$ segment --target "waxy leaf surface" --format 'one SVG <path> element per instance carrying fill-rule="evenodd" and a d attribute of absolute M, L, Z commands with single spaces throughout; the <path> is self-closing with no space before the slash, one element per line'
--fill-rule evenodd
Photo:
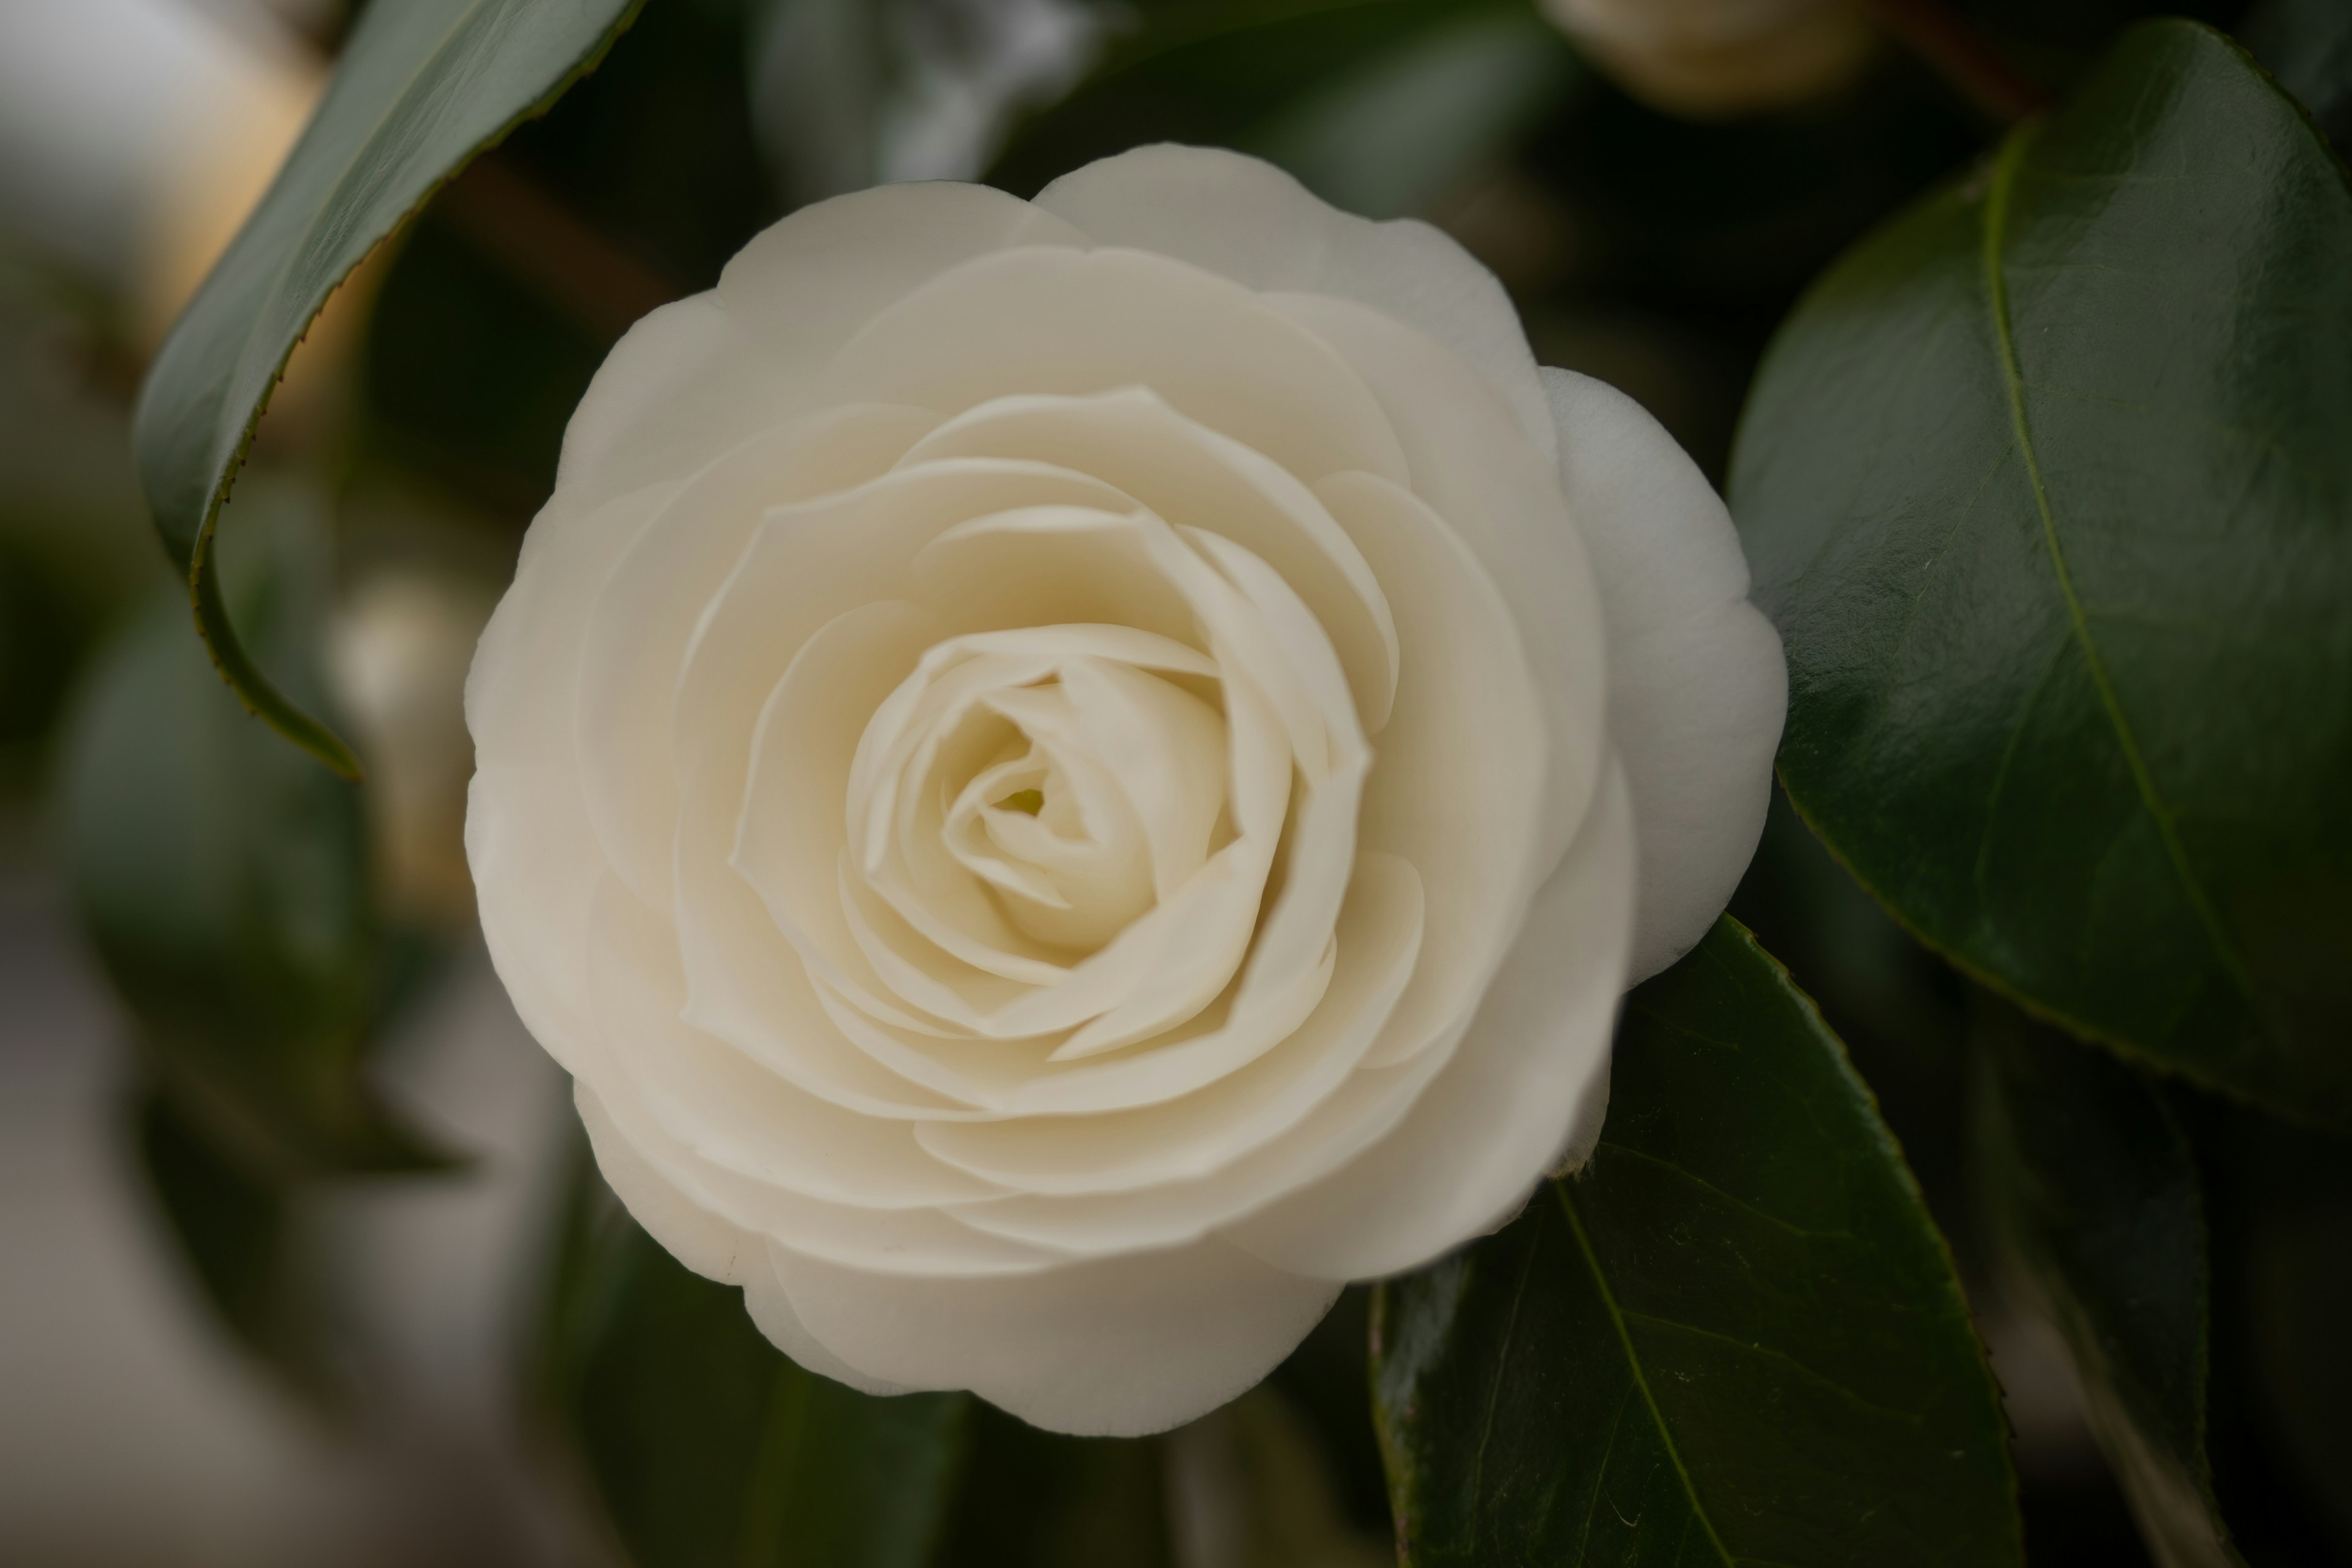
<path fill-rule="evenodd" d="M 2158 21 L 2129 29 L 2064 107 L 2015 132 L 1984 170 L 1888 225 L 1831 270 L 1785 325 L 1750 395 L 1730 489 L 1762 604 L 1781 629 L 1791 669 L 1790 711 L 1780 766 L 1790 800 L 1843 860 L 1906 925 L 1961 967 L 2066 1027 L 2293 1116 L 2352 1123 L 2352 184 L 2302 112 L 2229 39 L 2193 23 Z"/>
<path fill-rule="evenodd" d="M 142 481 L 170 555 L 188 573 L 199 626 L 221 670 L 243 700 L 288 737 L 346 775 L 358 764 L 342 741 L 274 684 L 237 641 L 212 569 L 213 536 L 220 508 L 286 361 L 334 289 L 434 191 L 520 120 L 547 107 L 612 40 L 642 0 L 387 0 L 366 7 L 319 108 L 271 186 L 165 341 L 142 385 L 133 431 Z"/>
<path fill-rule="evenodd" d="M 1612 1107 L 1590 1165 L 1539 1190 L 1517 1221 L 1444 1262 L 1382 1287 L 1374 1310 L 1375 1395 L 1403 1556 L 1409 1564 L 1717 1565 L 2021 1564 L 2022 1557 L 2005 1426 L 1949 1258 L 1868 1094 L 1811 1005 L 1744 930 L 1726 917 L 1691 955 L 1631 995 L 1614 1054 Z"/>
<path fill-rule="evenodd" d="M 2207 1232 L 2199 1173 L 2190 1144 L 2157 1087 L 2126 1065 L 2016 1020 L 1995 1020 L 1980 1063 L 1976 1110 L 1979 1181 L 1990 1229 L 2011 1280 L 2067 1340 L 2093 1426 L 2153 1551 L 2165 1568 L 2227 1568 L 2241 1563 L 2221 1518 L 2206 1449 L 2209 1313 Z"/>

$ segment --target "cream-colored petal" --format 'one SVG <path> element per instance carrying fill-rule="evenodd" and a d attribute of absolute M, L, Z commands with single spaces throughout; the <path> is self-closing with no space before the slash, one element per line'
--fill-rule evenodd
<path fill-rule="evenodd" d="M 754 354 L 795 365 L 822 363 L 882 310 L 939 276 L 975 258 L 1012 247 L 1087 247 L 1086 237 L 1051 213 L 986 186 L 942 182 L 915 182 L 878 186 L 803 206 L 756 237 L 729 262 L 714 292 Z"/>
<path fill-rule="evenodd" d="M 586 926 L 591 894 L 607 867 L 588 818 L 577 771 L 572 699 L 593 584 L 675 488 L 663 485 L 631 493 L 577 517 L 552 502 L 527 536 L 515 579 L 484 632 L 467 681 L 466 707 L 478 767 L 468 791 L 466 841 L 484 935 L 495 966 L 528 1029 L 561 1064 L 574 1062 L 594 1032 L 583 999 Z"/>
<path fill-rule="evenodd" d="M 1121 1230 L 1117 1205 L 1097 1205 L 1094 1231 L 1083 1240 L 1051 1228 L 1060 1194 L 1108 1194 L 1205 1177 L 1290 1130 L 1356 1068 L 1385 1024 L 1413 968 L 1423 929 L 1419 878 L 1408 864 L 1391 856 L 1369 855 L 1359 867 L 1335 934 L 1333 976 L 1314 1012 L 1274 1049 L 1185 1098 L 1127 1112 L 927 1127 L 918 1133 L 924 1147 L 939 1158 L 1004 1189 L 1040 1196 L 1003 1205 L 1035 1217 L 1045 1245 L 1115 1246 Z M 999 1205 L 982 1201 L 958 1211 L 979 1228 L 1000 1229 Z M 1201 1228 L 1225 1216 L 1213 1212 Z"/>
<path fill-rule="evenodd" d="M 615 562 L 594 599 L 579 675 L 577 734 L 583 783 L 600 842 L 633 892 L 657 910 L 668 910 L 677 795 L 667 751 L 670 704 L 696 626 L 768 509 L 843 490 L 879 474 L 938 420 L 919 409 L 854 405 L 824 410 L 758 435 L 718 458 L 689 479 Z"/>
<path fill-rule="evenodd" d="M 686 1195 L 614 1131 L 612 1121 L 592 1088 L 575 1079 L 573 1099 L 605 1182 L 639 1226 L 691 1272 L 723 1284 L 741 1284 L 766 1262 L 765 1240 L 737 1226 Z"/>
<path fill-rule="evenodd" d="M 1317 296 L 1278 296 L 1269 300 L 1342 352 L 1382 403 L 1411 463 L 1411 489 L 1467 544 L 1507 604 L 1543 700 L 1549 754 L 1547 824 L 1534 852 L 1546 870 L 1573 837 L 1598 782 L 1605 714 L 1607 644 L 1597 589 L 1582 542 L 1561 498 L 1558 474 L 1468 363 L 1415 329 L 1364 307 Z M 1401 598 L 1412 587 L 1381 572 L 1401 626 L 1408 611 Z"/>
<path fill-rule="evenodd" d="M 1542 698 L 1510 605 L 1459 536 L 1412 492 L 1371 475 L 1342 475 L 1323 481 L 1319 492 L 1386 580 L 1412 584 L 1396 596 L 1403 650 L 1396 706 L 1365 788 L 1359 835 L 1362 847 L 1396 853 L 1422 871 L 1431 929 L 1418 974 L 1371 1064 L 1390 1066 L 1433 1042 L 1474 1002 L 1513 942 L 1548 864 L 1539 858 L 1552 746 Z"/>
<path fill-rule="evenodd" d="M 1749 863 L 1762 830 L 1787 704 L 1786 667 L 1777 632 L 1748 599 L 1748 567 L 1727 511 L 1698 469 L 1658 423 L 1627 395 L 1587 376 L 1549 368 L 1542 373 L 1559 430 L 1563 488 L 1590 552 L 1609 629 L 1610 735 L 1627 774 L 1640 847 L 1641 891 L 1629 984 L 1664 970 L 1706 934 Z"/>
<path fill-rule="evenodd" d="M 1524 331 L 1510 300 L 1495 277 L 1449 237 L 1416 219 L 1375 223 L 1331 207 L 1272 163 L 1228 151 L 1161 143 L 1094 162 L 1047 184 L 1035 205 L 1066 218 L 1098 244 L 1156 251 L 1207 268 L 1257 290 L 1325 293 L 1358 301 L 1412 324 L 1474 364 L 1507 405 L 1522 430 L 1549 457 L 1549 424 Z"/>
<path fill-rule="evenodd" d="M 1339 353 L 1246 289 L 1187 264 L 1139 251 L 1036 248 L 996 252 L 946 272 L 876 316 L 829 363 L 824 383 L 832 400 L 915 404 L 951 416 L 1007 395 L 1089 395 L 1144 384 L 1188 416 L 1255 448 L 1307 480 L 1351 468 L 1402 478 L 1405 461 L 1379 405 Z"/>
<path fill-rule="evenodd" d="M 761 353 L 716 294 L 707 291 L 658 308 L 634 324 L 604 359 L 566 426 L 558 468 L 554 500 L 575 510 L 590 509 L 644 486 L 684 479 L 740 442 L 786 420 L 801 408 L 819 362 L 789 360 Z"/>
<path fill-rule="evenodd" d="M 903 1385 L 874 1378 L 848 1365 L 817 1342 L 800 1322 L 772 1261 L 749 1269 L 743 1284 L 745 1307 L 754 1324 L 776 1348 L 803 1369 L 875 1396 L 892 1396 L 913 1392 Z"/>
<path fill-rule="evenodd" d="M 1632 933 L 1635 877 L 1633 829 L 1622 771 L 1611 764 L 1584 831 L 1540 892 L 1512 956 L 1486 993 L 1462 1042 L 1392 1132 L 1324 1178 L 1224 1229 L 1221 1234 L 1276 1266 L 1337 1280 L 1379 1277 L 1414 1268 L 1507 1221 L 1586 1122 L 1589 1101 L 1606 1093 L 1606 1068 Z"/>
<path fill-rule="evenodd" d="M 1008 396 L 987 402 L 944 424 L 908 450 L 904 464 L 952 456 L 1026 458 L 1080 470 L 1119 489 L 1139 506 L 1181 528 L 1202 528 L 1231 540 L 1266 562 L 1307 605 L 1333 644 L 1367 733 L 1376 733 L 1387 720 L 1399 658 L 1393 618 L 1376 574 L 1306 483 L 1261 453 L 1182 416 L 1147 387 L 1129 387 L 1091 397 Z"/>
<path fill-rule="evenodd" d="M 957 461 L 892 474 L 849 493 L 776 510 L 763 522 L 698 630 L 675 704 L 670 744 L 680 791 L 678 924 L 696 1005 L 718 1007 L 722 991 L 739 1004 L 772 989 L 774 982 L 754 973 L 725 979 L 712 970 L 711 943 L 723 944 L 742 962 L 781 947 L 774 926 L 739 910 L 717 920 L 688 909 L 684 881 L 690 869 L 703 888 L 714 884 L 707 863 L 688 861 L 718 846 L 720 875 L 757 909 L 757 894 L 726 868 L 744 802 L 761 711 L 792 661 L 825 624 L 850 610 L 895 596 L 921 546 L 971 512 L 1055 501 L 1081 504 L 1120 499 L 1084 477 L 1037 465 Z M 819 918 L 812 901 L 806 926 L 790 934 L 810 960 L 828 965 L 845 987 L 871 991 L 876 984 L 837 913 Z M 746 1027 L 750 1016 L 731 1005 L 727 1029 Z M 765 940 L 741 930 L 746 919 L 765 929 Z M 724 889 L 708 896 L 728 903 Z"/>
<path fill-rule="evenodd" d="M 909 1280 L 778 1253 L 774 1260 L 800 1323 L 838 1358 L 871 1376 L 911 1388 L 967 1388 L 1018 1416 L 1049 1429 L 1086 1436 L 1139 1436 L 1169 1428 L 1205 1413 L 1251 1387 L 1306 1336 L 1336 1298 L 1338 1287 L 1282 1272 L 1213 1238 L 1190 1248 L 1072 1264 L 1020 1279 Z"/>
<path fill-rule="evenodd" d="M 713 1165 L 799 1194 L 856 1207 L 906 1209 L 986 1196 L 995 1189 L 939 1162 L 919 1147 L 908 1121 L 857 1115 L 800 1090 L 684 1020 L 685 982 L 671 929 L 609 875 L 595 893 L 591 929 L 590 998 L 601 1032 L 602 1053 L 582 1074 L 608 1096 L 640 1103 L 663 1131 Z"/>
<path fill-rule="evenodd" d="M 972 1231 L 935 1208 L 888 1210 L 841 1205 L 789 1192 L 710 1163 L 664 1131 L 644 1109 L 627 1099 L 577 1096 L 600 1165 L 626 1163 L 616 1146 L 623 1145 L 681 1196 L 740 1230 L 790 1245 L 796 1254 L 881 1273 L 935 1277 L 942 1280 L 1019 1275 L 1057 1267 L 1068 1256 Z"/>

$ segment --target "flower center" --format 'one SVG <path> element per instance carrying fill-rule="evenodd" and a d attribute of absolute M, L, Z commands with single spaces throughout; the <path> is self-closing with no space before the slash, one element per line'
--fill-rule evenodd
<path fill-rule="evenodd" d="M 971 939 L 995 945 L 1003 938 L 1066 957 L 1097 951 L 1193 878 L 1213 854 L 1226 795 L 1226 732 L 1215 679 L 1151 668 L 1155 655 L 1197 664 L 1198 656 L 1127 628 L 1110 643 L 1095 627 L 1043 626 L 940 645 L 879 714 L 866 749 L 887 753 L 894 764 L 878 770 L 879 795 L 861 803 L 869 830 L 891 837 L 929 918 L 950 921 Z"/>

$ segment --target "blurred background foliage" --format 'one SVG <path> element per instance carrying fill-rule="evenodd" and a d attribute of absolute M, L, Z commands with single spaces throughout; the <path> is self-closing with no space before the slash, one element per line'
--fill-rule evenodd
<path fill-rule="evenodd" d="M 573 1142 L 429 1111 L 388 1042 L 426 1025 L 481 969 L 458 837 L 469 759 L 457 702 L 471 647 L 552 476 L 565 421 L 607 348 L 647 308 L 708 285 L 745 239 L 795 205 L 886 178 L 980 177 L 1022 195 L 1098 155 L 1166 138 L 1257 152 L 1344 207 L 1437 223 L 1503 278 L 1541 360 L 1610 380 L 1647 405 L 1720 486 L 1744 398 L 1768 339 L 1811 279 L 1874 226 L 1983 154 L 2003 128 L 1921 57 L 1882 37 L 1857 74 L 1795 105 L 1703 120 L 1663 111 L 1618 85 L 1524 0 L 650 0 L 599 70 L 440 193 L 352 282 L 264 430 L 222 527 L 234 615 L 278 677 L 348 723 L 373 771 L 363 789 L 330 778 L 243 714 L 204 662 L 131 471 L 127 410 L 151 343 L 137 279 L 0 226 L 0 802 L 10 913 L 0 941 L 34 955 L 69 918 L 116 998 L 93 1046 L 114 1089 L 96 1136 L 142 1187 L 152 1246 L 175 1261 L 173 1310 L 205 1315 L 300 1407 L 304 1441 L 356 1443 L 388 1396 L 364 1365 L 366 1265 L 324 1217 L 390 1173 L 447 1188 L 539 1170 L 478 1261 L 517 1281 L 480 1331 L 503 1350 L 474 1375 L 524 1478 L 489 1499 L 435 1481 L 413 1506 L 449 1514 L 443 1532 L 332 1549 L 334 1561 L 1341 1565 L 1390 1560 L 1387 1491 L 1370 1419 L 1360 1289 L 1257 1393 L 1192 1428 L 1135 1444 L 1051 1437 L 961 1395 L 866 1402 L 783 1362 L 727 1290 L 689 1276 L 626 1220 Z M 2152 1559 L 2092 1433 L 2122 1373 L 2081 1378 L 1991 1233 L 2025 1225 L 2041 1247 L 2098 1249 L 2067 1226 L 2065 1171 L 1988 1167 L 1977 1151 L 2024 1035 L 2065 1074 L 2126 1079 L 2168 1131 L 2159 1173 L 2210 1240 L 2210 1384 L 2196 1419 L 2236 1552 L 2253 1564 L 2352 1563 L 2352 1153 L 2343 1140 L 2147 1078 L 2025 1020 L 1907 937 L 1779 800 L 1732 910 L 1819 1003 L 1893 1129 L 1958 1262 L 2007 1395 L 2031 1560 L 2087 1566 Z M 2171 6 L 2237 33 L 2344 148 L 2352 131 L 2352 6 L 2336 0 Z M 2158 8 L 2120 0 L 1970 0 L 1954 8 L 2016 72 L 2060 94 L 2127 22 Z M 0 1487 L 0 1556 L 62 1564 L 116 1526 Z M 38 989 L 93 983 L 34 957 L 11 962 L 6 1070 L 26 1083 L 51 1043 Z M 331 57 L 356 8 L 327 0 L 268 16 L 307 58 Z M 166 1528 L 127 1533 L 109 1562 L 213 1561 Z M 39 1409 L 0 1395 L 14 1454 L 38 1441 Z M 520 1120 L 542 1131 L 561 1086 L 531 1079 Z M 68 1202 L 26 1163 L 19 1205 Z M 139 1393 L 114 1389 L 109 1410 L 135 1426 Z M 228 17 L 236 0 L 161 0 Z"/>

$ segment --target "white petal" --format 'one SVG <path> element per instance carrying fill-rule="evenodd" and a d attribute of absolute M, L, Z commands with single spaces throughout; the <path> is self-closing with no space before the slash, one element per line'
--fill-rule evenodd
<path fill-rule="evenodd" d="M 783 420 L 800 407 L 818 363 L 787 360 L 760 353 L 714 293 L 706 292 L 660 307 L 635 323 L 607 355 L 565 428 L 555 489 L 556 499 L 575 509 L 593 507 L 632 489 L 686 478 L 739 442 Z"/>
<path fill-rule="evenodd" d="M 756 237 L 727 264 L 715 292 L 758 354 L 794 364 L 811 364 L 829 356 L 881 310 L 940 274 L 977 257 L 1016 247 L 1085 247 L 1088 241 L 1066 222 L 1034 205 L 983 185 L 921 181 L 874 187 L 801 207 Z"/>
<path fill-rule="evenodd" d="M 1727 511 L 1697 468 L 1658 423 L 1627 395 L 1588 376 L 1546 368 L 1543 380 L 1559 424 L 1563 486 L 1590 552 L 1609 627 L 1610 736 L 1628 777 L 1639 844 L 1641 884 L 1630 984 L 1664 970 L 1706 935 L 1751 859 L 1764 823 L 1787 703 L 1786 666 L 1776 630 L 1748 599 L 1749 571 Z"/>
<path fill-rule="evenodd" d="M 1583 833 L 1538 897 L 1517 948 L 1487 992 L 1459 1047 L 1394 1131 L 1333 1173 L 1222 1232 L 1228 1238 L 1277 1267 L 1340 1280 L 1387 1275 L 1419 1266 L 1507 1220 L 1586 1121 L 1585 1108 L 1595 1094 L 1605 1095 L 1607 1063 L 1630 942 L 1635 873 L 1632 823 L 1622 773 L 1612 764 Z"/>
<path fill-rule="evenodd" d="M 594 1033 L 584 1002 L 586 928 L 592 893 L 607 867 L 586 812 L 573 743 L 572 699 L 593 587 L 649 516 L 656 514 L 676 487 L 657 486 L 626 495 L 580 516 L 551 501 L 527 535 L 514 582 L 484 632 L 467 681 L 466 707 L 478 767 L 468 790 L 466 842 L 484 935 L 495 966 L 527 1027 L 557 1061 L 570 1067 Z"/>
<path fill-rule="evenodd" d="M 1583 544 L 1567 511 L 1554 467 L 1519 434 L 1498 398 L 1460 357 L 1410 326 L 1347 301 L 1312 296 L 1272 296 L 1269 300 L 1342 352 L 1386 408 L 1411 466 L 1410 489 L 1455 532 L 1485 568 L 1511 612 L 1544 702 L 1549 744 L 1549 820 L 1535 851 L 1546 870 L 1574 836 L 1597 784 L 1603 733 L 1607 647 L 1599 595 Z M 1407 612 L 1400 598 L 1411 587 L 1382 573 L 1401 624 Z"/>
<path fill-rule="evenodd" d="M 1374 476 L 1352 473 L 1325 479 L 1318 490 L 1385 580 L 1401 584 L 1395 598 L 1403 650 L 1396 705 L 1365 788 L 1360 840 L 1363 847 L 1396 853 L 1421 871 L 1431 928 L 1414 981 L 1370 1064 L 1388 1067 L 1426 1047 L 1462 1018 L 1509 950 L 1548 868 L 1536 847 L 1544 834 L 1549 746 L 1542 699 L 1512 613 L 1497 585 L 1455 533 L 1412 492 Z"/>
<path fill-rule="evenodd" d="M 574 1080 L 574 1100 L 604 1180 L 640 1226 L 690 1271 L 720 1283 L 740 1284 L 758 1271 L 767 1259 L 764 1240 L 734 1226 L 687 1198 L 616 1133 L 601 1102 L 588 1084 Z"/>
<path fill-rule="evenodd" d="M 1410 865 L 1391 856 L 1366 855 L 1349 886 L 1348 904 L 1337 926 L 1334 974 L 1315 1011 L 1273 1049 L 1181 1100 L 1119 1113 L 926 1127 L 918 1134 L 925 1148 L 952 1164 L 1009 1188 L 1039 1194 L 1108 1194 L 1203 1177 L 1289 1130 L 1355 1068 L 1386 1022 L 1412 970 L 1424 927 L 1420 879 Z M 993 1229 L 987 1203 L 965 1213 L 972 1224 Z M 1116 1205 L 1099 1222 L 1117 1233 Z M 1095 1245 L 1057 1238 L 1047 1245 Z"/>
<path fill-rule="evenodd" d="M 743 1284 L 746 1309 L 754 1324 L 777 1349 L 802 1368 L 870 1395 L 893 1396 L 913 1392 L 902 1385 L 870 1377 L 848 1365 L 817 1342 L 800 1322 L 772 1260 L 764 1267 L 752 1267 Z M 772 1256 L 772 1244 L 764 1249 Z"/>
<path fill-rule="evenodd" d="M 883 471 L 938 419 L 922 410 L 854 405 L 823 411 L 755 436 L 694 474 L 614 563 L 594 599 L 578 679 L 578 740 L 581 771 L 592 820 L 613 863 L 639 899 L 661 912 L 668 910 L 677 795 L 667 746 L 672 699 L 696 626 L 768 509 L 847 489 Z"/>
<path fill-rule="evenodd" d="M 1286 1273 L 1213 1239 L 1191 1247 L 1065 1266 L 1024 1279 L 906 1280 L 835 1266 L 779 1251 L 774 1259 L 800 1323 L 842 1361 L 871 1376 L 910 1388 L 965 1388 L 1046 1429 L 1086 1436 L 1139 1436 L 1167 1429 L 1212 1410 L 1254 1385 L 1304 1338 L 1337 1298 L 1338 1286 Z"/>
<path fill-rule="evenodd" d="M 1375 573 L 1303 481 L 1257 451 L 1182 416 L 1146 387 L 1130 387 L 1093 397 L 1009 396 L 984 404 L 941 426 L 908 450 L 905 464 L 953 456 L 1024 458 L 1078 469 L 1118 488 L 1142 507 L 1175 525 L 1213 531 L 1264 559 L 1307 605 L 1333 644 L 1369 733 L 1385 724 L 1397 673 L 1398 647 L 1392 616 Z"/>
<path fill-rule="evenodd" d="M 1085 245 L 1084 237 L 1053 214 L 976 184 L 927 184 L 882 187 L 803 207 L 757 237 L 727 265 L 715 289 L 660 308 L 636 323 L 608 355 L 566 428 L 557 494 L 588 507 L 641 485 L 685 477 L 751 435 L 811 406 L 811 378 L 826 359 L 879 310 L 939 274 L 975 257 L 1009 247 Z"/>
<path fill-rule="evenodd" d="M 906 1390 L 859 1373 L 824 1349 L 800 1325 L 771 1259 L 770 1244 L 692 1204 L 613 1131 L 611 1120 L 585 1085 L 575 1088 L 575 1100 L 605 1182 L 643 1229 L 689 1270 L 720 1283 L 742 1285 L 750 1315 L 770 1342 L 805 1369 L 874 1394 L 894 1394 Z"/>
<path fill-rule="evenodd" d="M 884 1273 L 951 1279 L 1001 1277 L 1057 1267 L 1067 1256 L 971 1230 L 935 1208 L 881 1210 L 836 1205 L 784 1190 L 712 1163 L 662 1130 L 642 1108 L 624 1097 L 610 1100 L 576 1094 L 602 1167 L 624 1146 L 682 1198 L 740 1230 L 790 1244 L 800 1256 L 821 1258 L 856 1268 Z"/>
<path fill-rule="evenodd" d="M 838 400 L 913 404 L 950 415 L 1012 395 L 1088 395 L 1147 384 L 1186 416 L 1257 449 L 1308 481 L 1329 472 L 1359 468 L 1402 479 L 1404 461 L 1380 407 L 1339 355 L 1246 289 L 1187 264 L 1138 251 L 1034 248 L 997 252 L 945 272 L 878 314 L 833 358 L 824 375 L 828 396 Z"/>
<path fill-rule="evenodd" d="M 1333 208 L 1273 164 L 1228 151 L 1161 143 L 1097 161 L 1053 181 L 1035 198 L 1037 205 L 1065 217 L 1097 243 L 1155 251 L 1216 271 L 1256 290 L 1327 293 L 1367 304 L 1420 328 L 1477 366 L 1548 459 L 1551 454 L 1550 424 L 1536 378 L 1536 367 L 1515 309 L 1495 277 L 1449 237 L 1416 220 L 1375 223 Z"/>
<path fill-rule="evenodd" d="M 908 1121 L 859 1115 L 801 1091 L 681 1018 L 686 986 L 671 930 L 609 875 L 597 889 L 592 921 L 591 1001 L 602 1031 L 602 1057 L 581 1074 L 607 1098 L 639 1103 L 663 1131 L 714 1166 L 805 1196 L 856 1207 L 905 1209 L 985 1196 L 997 1189 L 939 1162 L 918 1146 Z"/>

